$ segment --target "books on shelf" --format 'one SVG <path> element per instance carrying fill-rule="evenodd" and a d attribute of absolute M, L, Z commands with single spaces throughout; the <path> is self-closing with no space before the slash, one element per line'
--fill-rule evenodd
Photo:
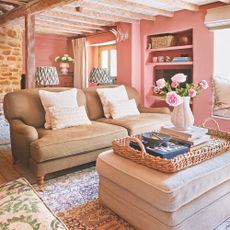
<path fill-rule="evenodd" d="M 196 139 L 201 138 L 206 135 L 207 135 L 208 131 L 208 129 L 206 128 L 204 128 L 193 126 L 187 131 L 179 131 L 172 125 L 168 126 L 162 126 L 160 130 L 160 134 L 161 133 L 169 135 L 174 138 L 179 139 L 186 141 L 192 142 L 192 141 Z"/>

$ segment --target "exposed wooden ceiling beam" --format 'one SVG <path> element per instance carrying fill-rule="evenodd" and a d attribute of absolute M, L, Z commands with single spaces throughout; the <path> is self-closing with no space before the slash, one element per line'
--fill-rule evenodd
<path fill-rule="evenodd" d="M 69 33 L 67 32 L 63 32 L 51 30 L 42 28 L 36 28 L 36 33 L 47 34 L 61 35 L 62 36 L 69 37 L 76 36 L 76 34 Z"/>
<path fill-rule="evenodd" d="M 9 21 L 19 17 L 25 16 L 29 12 L 31 15 L 36 13 L 40 13 L 44 11 L 55 7 L 62 6 L 73 1 L 74 0 L 34 0 L 24 5 L 17 7 L 9 12 L 8 12 L 0 17 L 0 24 L 3 24 Z"/>
<path fill-rule="evenodd" d="M 166 5 L 173 5 L 182 9 L 190 10 L 193 11 L 197 11 L 199 10 L 199 6 L 195 4 L 191 3 L 181 0 L 157 0 L 155 1 Z"/>
<path fill-rule="evenodd" d="M 96 11 L 79 7 L 76 7 L 76 13 L 80 15 L 88 18 L 92 18 L 101 19 L 107 21 L 123 22 L 132 23 L 139 23 L 139 20 L 135 19 L 133 19 L 123 16 L 123 17 L 111 15 L 110 13 L 111 12 L 103 13 Z"/>
<path fill-rule="evenodd" d="M 72 34 L 72 35 L 83 34 L 82 32 L 78 31 L 77 32 L 63 28 L 57 28 L 59 29 L 55 28 L 49 27 L 50 26 L 44 27 L 44 25 L 36 25 L 36 31 L 41 31 L 41 30 L 53 32 L 58 32 Z"/>
<path fill-rule="evenodd" d="M 173 12 L 172 12 L 154 7 L 145 5 L 141 3 L 131 2 L 127 0 L 97 0 L 98 3 L 103 3 L 107 5 L 108 7 L 108 5 L 117 9 L 125 9 L 129 10 L 133 12 L 137 12 L 141 13 L 148 12 L 151 14 L 156 15 L 160 15 L 164 16 L 171 17 L 173 16 Z M 94 1 L 88 0 L 86 1 L 88 2 L 92 2 Z"/>
<path fill-rule="evenodd" d="M 97 12 L 105 13 L 120 17 L 124 17 L 125 14 L 125 17 L 133 19 L 140 19 L 151 20 L 155 20 L 155 18 L 153 15 L 149 15 L 141 13 L 138 13 L 132 12 L 126 9 L 122 9 L 116 10 L 112 5 L 108 6 L 106 6 L 102 4 L 94 2 L 88 2 L 80 0 L 76 1 L 78 6 L 84 8 L 93 10 Z"/>
<path fill-rule="evenodd" d="M 224 2 L 222 3 L 230 4 L 230 0 L 219 0 L 219 2 Z"/>
<path fill-rule="evenodd" d="M 0 2 L 1 3 L 2 3 L 15 6 L 20 6 L 25 4 L 25 3 L 15 0 L 11 0 L 3 1 L 5 0 L 1 1 Z"/>
<path fill-rule="evenodd" d="M 48 27 L 56 29 L 62 28 L 78 32 L 96 33 L 95 32 L 97 31 L 95 30 L 91 30 L 83 28 L 77 27 L 70 25 L 68 25 L 64 24 L 64 25 L 58 22 L 54 23 L 56 22 L 49 22 L 42 20 L 37 19 L 35 23 L 36 25 L 40 25 L 45 27 L 49 26 Z"/>
<path fill-rule="evenodd" d="M 66 13 L 64 13 L 60 10 L 62 9 L 55 8 L 57 9 L 55 9 L 51 11 L 46 12 L 43 14 L 42 15 L 50 16 L 55 17 L 61 19 L 65 19 L 70 21 L 71 20 L 75 22 L 90 23 L 88 24 L 99 26 L 113 26 L 114 24 L 114 22 L 110 21 L 104 21 L 104 20 L 88 18 L 84 16 L 79 16 L 75 11 L 75 15 Z"/>
<path fill-rule="evenodd" d="M 78 22 L 74 21 L 76 20 L 71 20 L 61 19 L 53 17 L 42 15 L 36 15 L 36 20 L 42 20 L 49 23 L 57 23 L 64 26 L 66 25 L 69 26 L 69 25 L 73 26 L 77 28 L 82 28 L 96 30 L 105 30 L 105 28 L 103 27 L 98 26 L 86 23 Z"/>

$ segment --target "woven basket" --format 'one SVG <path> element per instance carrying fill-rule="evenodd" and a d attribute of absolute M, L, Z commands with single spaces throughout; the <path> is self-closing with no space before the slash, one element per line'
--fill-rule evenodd
<path fill-rule="evenodd" d="M 151 38 L 152 46 L 152 48 L 160 48 L 174 46 L 176 45 L 176 40 L 175 36 L 171 35 L 166 35 L 164 36 L 156 36 Z"/>
<path fill-rule="evenodd" d="M 214 157 L 229 150 L 230 150 L 230 134 L 219 131 L 217 132 L 214 130 L 208 130 L 213 134 L 212 138 L 210 142 L 207 146 L 201 147 L 200 149 L 189 152 L 188 153 L 179 155 L 172 159 L 165 159 L 158 157 L 153 156 L 147 153 L 146 152 L 144 146 L 140 140 L 141 136 L 140 135 L 114 140 L 112 144 L 113 149 L 114 153 L 131 160 L 137 163 L 163 172 L 170 173 L 176 172 L 190 166 L 198 164 L 204 161 Z M 129 146 L 130 140 L 135 142 L 141 147 L 141 151 L 136 150 Z"/>

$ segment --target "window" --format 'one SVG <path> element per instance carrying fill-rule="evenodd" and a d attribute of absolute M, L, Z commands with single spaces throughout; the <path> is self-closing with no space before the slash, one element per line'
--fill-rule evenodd
<path fill-rule="evenodd" d="M 230 29 L 222 29 L 220 30 L 215 30 L 214 33 L 214 65 L 213 84 L 214 88 L 213 93 L 214 93 L 213 102 L 213 115 L 216 116 L 223 118 L 229 119 L 230 117 L 230 99 L 229 95 L 230 89 L 230 62 L 229 58 L 230 50 Z"/>
<path fill-rule="evenodd" d="M 117 54 L 116 47 L 114 46 L 103 46 L 99 47 L 99 66 L 102 68 L 108 69 L 108 71 L 111 77 L 115 78 L 117 75 Z"/>

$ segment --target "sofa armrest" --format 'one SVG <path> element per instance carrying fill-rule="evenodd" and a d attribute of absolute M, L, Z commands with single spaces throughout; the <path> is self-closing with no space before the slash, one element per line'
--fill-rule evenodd
<path fill-rule="evenodd" d="M 33 127 L 25 124 L 23 121 L 19 120 L 11 120 L 10 122 L 11 130 L 16 133 L 23 136 L 29 141 L 33 141 L 37 139 L 38 139 L 38 134 L 37 130 Z"/>
<path fill-rule="evenodd" d="M 19 161 L 25 166 L 29 166 L 30 152 L 30 145 L 33 141 L 38 139 L 39 138 L 37 130 L 33 127 L 25 124 L 23 121 L 14 119 L 16 120 L 10 120 L 10 130 L 11 144 L 11 148 L 14 162 Z"/>
<path fill-rule="evenodd" d="M 138 108 L 141 113 L 160 113 L 169 114 L 171 113 L 169 108 L 167 107 L 157 107 L 153 108 L 140 106 L 139 108 Z"/>

